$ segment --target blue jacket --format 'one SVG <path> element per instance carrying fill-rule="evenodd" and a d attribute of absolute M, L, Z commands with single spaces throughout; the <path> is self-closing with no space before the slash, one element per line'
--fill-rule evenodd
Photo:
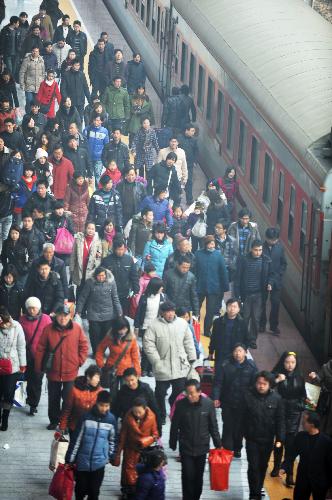
<path fill-rule="evenodd" d="M 18 185 L 18 189 L 15 193 L 15 208 L 23 208 L 26 203 L 31 196 L 36 190 L 36 181 L 37 181 L 36 177 L 31 190 L 31 192 L 28 188 L 24 180 L 21 178 Z"/>
<path fill-rule="evenodd" d="M 198 294 L 212 294 L 217 293 L 223 295 L 229 288 L 228 275 L 224 259 L 220 252 L 216 250 L 212 252 L 207 251 L 205 248 L 197 251 L 195 255 L 195 273 L 197 280 L 197 288 Z"/>
<path fill-rule="evenodd" d="M 114 457 L 117 443 L 117 425 L 116 420 L 113 414 L 109 412 L 105 415 L 100 414 L 96 406 L 94 406 L 91 411 L 83 415 L 70 442 L 66 455 L 65 463 L 75 463 L 78 471 L 95 471 L 105 466 Z"/>
<path fill-rule="evenodd" d="M 151 259 L 149 261 L 155 266 L 156 272 L 159 277 L 162 277 L 165 264 L 168 257 L 173 253 L 173 249 L 172 245 L 168 239 L 164 240 L 163 244 L 159 244 L 154 238 L 146 243 L 144 248 L 143 255 L 143 263 L 146 259 L 146 256 L 150 255 Z"/>
<path fill-rule="evenodd" d="M 138 479 L 136 485 L 136 492 L 134 498 L 136 500 L 165 500 L 165 475 L 163 470 L 156 471 L 149 468 L 143 464 L 138 464 L 136 467 L 138 474 Z"/>
<path fill-rule="evenodd" d="M 85 128 L 82 134 L 87 138 L 88 144 L 89 157 L 93 161 L 100 161 L 102 157 L 103 148 L 109 141 L 109 135 L 108 130 L 104 127 L 96 127 L 92 125 Z"/>
<path fill-rule="evenodd" d="M 173 226 L 173 219 L 170 212 L 169 202 L 167 199 L 161 200 L 157 199 L 153 196 L 148 196 L 143 199 L 140 208 L 141 211 L 146 208 L 148 208 L 153 211 L 154 218 L 154 222 L 159 222 L 157 221 L 163 222 L 166 217 L 166 222 L 168 226 Z"/>

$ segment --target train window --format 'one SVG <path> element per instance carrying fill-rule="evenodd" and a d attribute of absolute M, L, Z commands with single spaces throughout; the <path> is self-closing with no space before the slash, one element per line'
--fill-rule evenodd
<path fill-rule="evenodd" d="M 272 194 L 273 172 L 273 161 L 269 154 L 265 154 L 264 168 L 264 172 L 263 195 L 263 201 L 266 206 L 270 209 L 271 209 Z"/>
<path fill-rule="evenodd" d="M 141 14 L 141 19 L 144 23 L 145 11 L 145 0 L 142 0 L 141 3 L 141 9 L 140 16 Z"/>
<path fill-rule="evenodd" d="M 135 1 L 135 0 L 131 0 L 131 3 L 134 7 Z"/>
<path fill-rule="evenodd" d="M 290 244 L 293 242 L 294 230 L 295 210 L 295 204 L 296 198 L 295 187 L 291 185 L 290 192 L 289 212 L 288 223 L 288 240 Z"/>
<path fill-rule="evenodd" d="M 158 44 L 159 44 L 160 36 L 160 30 L 161 14 L 161 9 L 158 5 L 157 12 L 157 34 L 156 39 Z"/>
<path fill-rule="evenodd" d="M 228 110 L 228 115 L 227 134 L 226 145 L 227 149 L 231 152 L 233 157 L 234 134 L 235 122 L 235 111 L 232 105 L 229 105 Z"/>
<path fill-rule="evenodd" d="M 258 141 L 255 136 L 252 136 L 251 143 L 251 149 L 250 170 L 250 183 L 256 190 L 258 189 L 259 167 L 259 145 Z"/>
<path fill-rule="evenodd" d="M 136 0 L 136 13 L 139 13 L 140 5 L 140 0 Z"/>
<path fill-rule="evenodd" d="M 238 157 L 238 164 L 241 169 L 241 170 L 245 171 L 246 157 L 246 151 L 247 133 L 247 129 L 245 124 L 242 119 L 240 119 L 239 130 L 239 136 Z"/>
<path fill-rule="evenodd" d="M 157 10 L 157 6 L 155 0 L 153 0 L 152 14 L 151 31 L 152 36 L 154 37 L 156 32 L 156 28 Z"/>
<path fill-rule="evenodd" d="M 174 70 L 177 75 L 178 72 L 179 54 L 179 43 L 180 37 L 178 33 L 176 36 L 175 45 Z"/>
<path fill-rule="evenodd" d="M 284 197 L 284 176 L 283 172 L 279 172 L 279 185 L 278 196 L 277 217 L 277 224 L 281 227 L 282 222 L 283 218 Z"/>
<path fill-rule="evenodd" d="M 151 12 L 151 8 L 152 0 L 147 0 L 147 5 L 146 22 L 146 26 L 148 30 L 150 27 Z"/>
<path fill-rule="evenodd" d="M 307 224 L 308 209 L 306 201 L 302 201 L 301 214 L 301 218 L 300 239 L 300 254 L 303 259 L 304 257 L 306 240 Z"/>
<path fill-rule="evenodd" d="M 190 60 L 189 80 L 189 89 L 191 94 L 193 95 L 194 93 L 194 88 L 196 77 L 196 59 L 194 55 L 192 54 L 191 53 Z"/>
<path fill-rule="evenodd" d="M 205 84 L 205 70 L 203 66 L 199 65 L 198 76 L 198 83 L 197 100 L 197 104 L 200 109 L 203 109 L 204 105 Z"/>
<path fill-rule="evenodd" d="M 187 45 L 183 42 L 182 41 L 181 54 L 181 71 L 180 75 L 181 81 L 185 81 L 186 80 L 187 66 L 188 53 L 188 49 Z"/>
<path fill-rule="evenodd" d="M 218 90 L 217 107 L 217 111 L 216 128 L 216 132 L 219 137 L 222 138 L 223 133 L 224 113 L 224 96 L 222 92 Z"/>
<path fill-rule="evenodd" d="M 209 76 L 208 81 L 208 86 L 207 99 L 206 118 L 209 121 L 211 121 L 213 108 L 214 96 L 214 83 L 213 81 Z"/>

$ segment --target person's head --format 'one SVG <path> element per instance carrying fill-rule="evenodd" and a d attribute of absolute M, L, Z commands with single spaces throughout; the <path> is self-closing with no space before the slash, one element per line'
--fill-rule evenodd
<path fill-rule="evenodd" d="M 113 186 L 113 182 L 110 176 L 106 175 L 103 175 L 100 180 L 101 188 L 102 190 L 107 192 L 111 191 L 111 190 Z"/>
<path fill-rule="evenodd" d="M 14 241 L 15 242 L 19 240 L 20 236 L 21 229 L 20 228 L 17 224 L 12 224 L 12 225 L 9 232 L 9 236 L 10 240 Z"/>
<path fill-rule="evenodd" d="M 22 158 L 22 153 L 18 150 L 13 149 L 15 150 L 11 151 L 10 156 L 12 158 L 16 158 L 14 159 L 21 160 Z"/>
<path fill-rule="evenodd" d="M 163 291 L 164 285 L 163 281 L 158 277 L 153 277 L 149 282 L 145 290 L 144 295 L 148 297 L 159 294 Z"/>
<path fill-rule="evenodd" d="M 72 63 L 72 65 L 71 69 L 75 72 L 79 72 L 81 67 L 81 65 L 80 60 L 76 59 L 74 59 Z"/>
<path fill-rule="evenodd" d="M 39 47 L 33 47 L 31 51 L 31 55 L 33 59 L 37 59 L 38 58 L 40 54 L 40 50 Z"/>
<path fill-rule="evenodd" d="M 161 222 L 157 222 L 153 225 L 153 229 L 152 233 L 153 237 L 158 243 L 162 243 L 167 237 L 166 228 L 165 224 Z"/>
<path fill-rule="evenodd" d="M 19 15 L 19 20 L 21 23 L 25 23 L 28 19 L 28 14 L 24 11 L 22 11 Z"/>
<path fill-rule="evenodd" d="M 78 140 L 77 138 L 73 136 L 69 136 L 68 139 L 67 144 L 69 148 L 73 150 L 77 150 L 78 148 Z"/>
<path fill-rule="evenodd" d="M 123 53 L 121 49 L 115 49 L 114 55 L 115 59 L 118 63 L 122 61 L 123 57 Z"/>
<path fill-rule="evenodd" d="M 191 250 L 191 246 L 190 241 L 186 238 L 181 238 L 177 243 L 177 249 L 181 254 L 185 254 L 190 252 Z"/>
<path fill-rule="evenodd" d="M 179 273 L 184 275 L 188 273 L 190 269 L 191 265 L 191 260 L 188 256 L 184 255 L 179 257 L 176 263 L 176 267 Z"/>
<path fill-rule="evenodd" d="M 238 212 L 238 216 L 240 224 L 243 227 L 247 227 L 250 221 L 251 214 L 248 208 L 245 207 L 239 210 L 241 211 Z"/>
<path fill-rule="evenodd" d="M 15 29 L 19 27 L 19 21 L 20 21 L 18 16 L 11 16 L 10 19 L 9 23 L 11 27 L 15 28 Z"/>
<path fill-rule="evenodd" d="M 177 157 L 176 153 L 172 152 L 169 152 L 166 157 L 166 165 L 169 167 L 173 167 L 176 161 L 177 161 Z"/>
<path fill-rule="evenodd" d="M 175 304 L 170 301 L 167 300 L 160 305 L 160 315 L 165 321 L 169 323 L 173 321 L 176 315 L 175 312 L 175 308 L 176 310 Z"/>
<path fill-rule="evenodd" d="M 154 265 L 150 262 L 146 262 L 144 266 L 144 273 L 150 276 L 150 278 L 155 277 L 156 277 L 156 269 Z"/>
<path fill-rule="evenodd" d="M 101 115 L 98 115 L 93 118 L 93 125 L 98 128 L 100 128 L 102 124 L 102 120 L 100 116 Z"/>
<path fill-rule="evenodd" d="M 114 128 L 112 131 L 112 135 L 113 139 L 115 142 L 119 142 L 121 139 L 121 129 L 119 128 Z"/>
<path fill-rule="evenodd" d="M 145 94 L 145 86 L 143 85 L 139 85 L 136 90 L 136 94 L 142 96 Z"/>
<path fill-rule="evenodd" d="M 109 412 L 110 408 L 111 396 L 108 390 L 103 390 L 99 392 L 98 393 L 96 402 L 96 406 L 98 411 L 101 415 L 105 415 Z"/>
<path fill-rule="evenodd" d="M 51 271 L 50 263 L 45 259 L 44 258 L 40 260 L 38 264 L 37 271 L 40 278 L 44 281 L 46 281 L 48 278 Z"/>
<path fill-rule="evenodd" d="M 134 167 L 129 167 L 125 170 L 124 175 L 124 176 L 127 182 L 131 183 L 135 182 L 136 178 L 136 174 L 135 169 Z"/>
<path fill-rule="evenodd" d="M 95 269 L 94 274 L 93 274 L 96 281 L 96 282 L 100 283 L 104 283 L 106 281 L 107 277 L 107 271 L 105 267 L 100 266 Z"/>
<path fill-rule="evenodd" d="M 210 251 L 208 252 L 212 252 L 214 251 L 216 246 L 215 241 L 215 239 L 213 235 L 206 235 L 204 239 L 204 246 L 205 250 Z"/>
<path fill-rule="evenodd" d="M 77 20 L 74 20 L 73 24 L 73 28 L 76 34 L 80 32 L 81 30 L 81 21 Z"/>
<path fill-rule="evenodd" d="M 6 285 L 11 286 L 16 282 L 18 277 L 17 272 L 14 266 L 10 264 L 6 268 L 3 272 L 3 278 Z"/>
<path fill-rule="evenodd" d="M 28 162 L 24 164 L 23 171 L 23 176 L 27 179 L 28 179 L 32 178 L 34 174 L 34 170 L 33 166 L 31 162 Z"/>
<path fill-rule="evenodd" d="M 243 363 L 245 361 L 247 352 L 246 347 L 245 345 L 241 343 L 238 343 L 234 345 L 232 352 L 232 356 L 235 361 L 239 363 Z"/>
<path fill-rule="evenodd" d="M 107 168 L 109 171 L 114 172 L 118 169 L 116 168 L 118 168 L 115 160 L 110 160 L 108 163 Z"/>
<path fill-rule="evenodd" d="M 233 297 L 231 298 L 229 298 L 226 303 L 226 308 L 227 316 L 231 319 L 233 319 L 239 314 L 241 306 L 239 300 Z"/>
<path fill-rule="evenodd" d="M 72 124 L 71 122 L 68 128 L 68 131 L 71 136 L 77 136 L 79 132 L 78 129 L 77 125 L 74 121 Z"/>
<path fill-rule="evenodd" d="M 98 102 L 95 102 L 93 107 L 94 111 L 97 115 L 101 115 L 104 111 L 102 103 L 100 101 L 96 101 Z"/>
<path fill-rule="evenodd" d="M 85 373 L 86 380 L 89 386 L 96 388 L 100 383 L 101 371 L 99 367 L 97 365 L 93 364 L 94 365 L 91 365 L 86 369 L 84 375 Z"/>
<path fill-rule="evenodd" d="M 67 57 L 69 61 L 72 61 L 76 59 L 76 51 L 74 49 L 70 49 L 68 52 L 68 56 Z"/>
<path fill-rule="evenodd" d="M 142 118 L 141 124 L 143 129 L 145 130 L 149 130 L 150 128 L 150 119 L 148 118 L 144 118 L 143 120 Z"/>
<path fill-rule="evenodd" d="M 201 387 L 199 381 L 198 381 L 194 379 L 187 379 L 185 383 L 185 388 L 186 396 L 190 403 L 193 404 L 198 403 L 200 399 L 201 395 Z"/>
<path fill-rule="evenodd" d="M 176 137 L 172 137 L 169 141 L 169 146 L 171 150 L 176 150 L 178 146 L 178 139 Z"/>
<path fill-rule="evenodd" d="M 196 129 L 192 123 L 188 123 L 187 125 L 186 123 L 184 130 L 185 136 L 190 137 L 194 137 L 195 133 L 196 133 Z"/>
<path fill-rule="evenodd" d="M 11 118 L 7 118 L 4 120 L 4 124 L 6 132 L 11 133 L 13 133 L 14 132 L 15 124 L 14 120 Z"/>
<path fill-rule="evenodd" d="M 181 219 L 183 216 L 183 208 L 180 206 L 174 206 L 173 209 L 173 214 L 174 218 L 179 219 Z"/>
<path fill-rule="evenodd" d="M 185 84 L 183 84 L 180 88 L 180 93 L 187 96 L 189 95 L 189 86 Z"/>
<path fill-rule="evenodd" d="M 176 308 L 176 316 L 183 319 L 189 323 L 190 321 L 190 310 L 187 308 L 183 306 Z"/>
<path fill-rule="evenodd" d="M 58 324 L 62 327 L 66 327 L 71 321 L 71 313 L 70 308 L 66 305 L 61 305 L 56 309 L 55 313 L 55 317 Z"/>
<path fill-rule="evenodd" d="M 61 217 L 64 215 L 64 201 L 59 199 L 60 200 L 56 200 L 54 204 L 54 212 L 56 216 Z"/>
<path fill-rule="evenodd" d="M 257 258 L 261 257 L 263 250 L 263 245 L 261 241 L 257 239 L 253 241 L 251 247 L 251 255 L 253 258 Z"/>
<path fill-rule="evenodd" d="M 69 26 L 70 22 L 70 16 L 66 14 L 64 14 L 61 19 L 62 19 L 62 24 L 65 26 Z"/>
<path fill-rule="evenodd" d="M 125 370 L 124 370 L 123 374 L 124 382 L 128 388 L 132 390 L 136 390 L 138 386 L 139 380 L 137 372 L 135 368 L 131 367 L 130 367 Z"/>
<path fill-rule="evenodd" d="M 285 374 L 295 372 L 299 372 L 299 366 L 297 353 L 293 351 L 286 351 L 284 352 L 283 352 L 280 358 L 277 363 L 273 369 L 273 373 L 280 373 Z"/>
<path fill-rule="evenodd" d="M 97 43 L 97 47 L 99 51 L 100 52 L 104 52 L 105 48 L 105 41 L 101 38 L 99 39 L 98 39 Z"/>
<path fill-rule="evenodd" d="M 158 471 L 159 470 L 167 464 L 167 457 L 164 451 L 160 449 L 154 449 L 156 450 L 152 450 L 145 456 L 144 461 L 145 466 L 150 470 Z"/>
<path fill-rule="evenodd" d="M 124 241 L 122 237 L 118 237 L 120 238 L 115 238 L 113 241 L 113 253 L 118 257 L 123 257 L 126 251 L 126 246 Z"/>
<path fill-rule="evenodd" d="M 55 161 L 60 162 L 62 160 L 63 156 L 63 149 L 61 145 L 56 145 L 53 152 L 53 159 L 54 157 Z"/>
<path fill-rule="evenodd" d="M 108 37 L 109 37 L 107 32 L 103 31 L 102 33 L 101 31 L 100 38 L 101 39 L 105 42 L 105 45 L 108 41 Z"/>
<path fill-rule="evenodd" d="M 47 194 L 48 184 L 47 180 L 45 179 L 38 179 L 36 185 L 36 190 L 38 194 L 41 198 L 45 198 Z"/>
<path fill-rule="evenodd" d="M 255 377 L 255 387 L 257 392 L 262 395 L 267 394 L 273 385 L 274 381 L 274 378 L 270 371 L 263 370 L 263 371 L 258 372 Z"/>
<path fill-rule="evenodd" d="M 43 255 L 44 259 L 48 262 L 52 262 L 55 252 L 55 247 L 53 243 L 48 242 L 43 244 Z"/>
<path fill-rule="evenodd" d="M 11 318 L 10 314 L 8 310 L 5 306 L 1 305 L 0 306 L 0 328 L 2 329 L 4 328 L 11 323 Z"/>
<path fill-rule="evenodd" d="M 225 179 L 235 179 L 236 177 L 236 171 L 234 167 L 230 166 L 226 168 L 224 176 Z"/>
<path fill-rule="evenodd" d="M 266 241 L 269 246 L 273 246 L 274 245 L 278 242 L 280 233 L 278 228 L 272 227 L 271 227 L 266 230 L 265 235 Z"/>
<path fill-rule="evenodd" d="M 133 416 L 138 420 L 142 420 L 145 416 L 146 415 L 147 403 L 145 399 L 139 397 L 134 400 L 131 410 Z"/>
<path fill-rule="evenodd" d="M 78 171 L 74 173 L 73 177 L 76 185 L 80 187 L 83 186 L 85 179 L 83 175 L 80 171 Z"/>
<path fill-rule="evenodd" d="M 147 207 L 141 211 L 141 216 L 146 223 L 151 224 L 153 223 L 153 217 L 154 219 L 153 212 L 153 211 Z"/>
<path fill-rule="evenodd" d="M 199 215 L 203 213 L 204 211 L 204 206 L 202 202 L 200 201 L 196 201 L 194 207 L 194 213 L 197 215 Z"/>
<path fill-rule="evenodd" d="M 167 195 L 167 188 L 163 186 L 157 186 L 154 191 L 154 197 L 158 200 L 162 201 L 166 199 Z"/>
<path fill-rule="evenodd" d="M 133 60 L 135 63 L 139 63 L 141 61 L 141 57 L 140 53 L 133 53 Z"/>
<path fill-rule="evenodd" d="M 310 433 L 317 433 L 317 431 L 319 431 L 321 424 L 321 419 L 319 414 L 315 412 L 311 411 L 304 411 L 302 419 L 302 423 L 304 430 Z"/>
<path fill-rule="evenodd" d="M 34 317 L 36 317 L 40 314 L 41 310 L 41 303 L 38 297 L 29 297 L 25 302 L 25 307 L 29 316 Z"/>
<path fill-rule="evenodd" d="M 107 218 L 104 223 L 103 228 L 103 232 L 108 233 L 112 233 L 115 229 L 114 225 L 114 221 L 110 218 Z"/>
<path fill-rule="evenodd" d="M 220 220 L 215 225 L 215 234 L 219 237 L 223 238 L 226 236 L 227 230 L 227 225 L 224 221 Z"/>
<path fill-rule="evenodd" d="M 32 212 L 32 215 L 34 220 L 39 219 L 41 219 L 45 217 L 45 213 L 42 207 L 35 207 Z"/>
<path fill-rule="evenodd" d="M 114 77 L 113 80 L 113 86 L 118 89 L 120 89 L 122 82 L 122 78 L 118 77 Z"/>
<path fill-rule="evenodd" d="M 63 48 L 65 45 L 65 40 L 64 38 L 60 38 L 57 42 L 57 46 L 60 48 Z"/>
<path fill-rule="evenodd" d="M 49 41 L 44 43 L 44 49 L 46 53 L 47 54 L 51 54 L 53 51 L 53 47 L 51 42 Z"/>
<path fill-rule="evenodd" d="M 130 325 L 126 317 L 119 317 L 113 321 L 112 328 L 112 336 L 119 340 L 124 339 L 126 336 L 130 331 Z"/>
<path fill-rule="evenodd" d="M 1 101 L 1 110 L 5 112 L 9 111 L 10 109 L 10 103 L 8 98 L 3 98 Z"/>
<path fill-rule="evenodd" d="M 91 237 L 95 235 L 96 231 L 96 227 L 94 222 L 88 221 L 87 221 L 85 225 L 85 227 L 84 231 L 85 235 Z"/>
<path fill-rule="evenodd" d="M 46 77 L 46 80 L 50 82 L 54 81 L 55 77 L 55 71 L 52 69 L 48 69 Z M 39 113 L 39 109 L 38 107 L 38 111 Z"/>
<path fill-rule="evenodd" d="M 31 230 L 33 226 L 34 222 L 31 213 L 23 213 L 22 221 L 23 227 L 26 230 Z"/>

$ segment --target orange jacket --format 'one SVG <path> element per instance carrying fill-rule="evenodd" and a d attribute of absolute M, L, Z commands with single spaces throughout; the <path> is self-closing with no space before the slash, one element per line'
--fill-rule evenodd
<path fill-rule="evenodd" d="M 130 341 L 130 346 L 127 351 L 116 370 L 116 375 L 121 376 L 126 369 L 133 366 L 136 370 L 139 377 L 141 373 L 139 347 L 135 337 L 130 331 L 121 342 L 116 342 L 112 334 L 107 334 L 98 346 L 95 357 L 97 365 L 101 368 L 105 365 L 109 367 L 113 366 L 116 361 L 119 357 L 125 346 L 125 343 Z M 107 348 L 109 348 L 110 354 L 105 363 L 104 361 L 104 353 Z"/>

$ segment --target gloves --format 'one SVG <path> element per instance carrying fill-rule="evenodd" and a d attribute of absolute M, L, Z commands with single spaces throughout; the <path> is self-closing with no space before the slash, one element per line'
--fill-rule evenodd
<path fill-rule="evenodd" d="M 25 372 L 27 368 L 26 366 L 20 366 L 20 368 L 19 368 L 21 373 L 25 373 Z"/>

